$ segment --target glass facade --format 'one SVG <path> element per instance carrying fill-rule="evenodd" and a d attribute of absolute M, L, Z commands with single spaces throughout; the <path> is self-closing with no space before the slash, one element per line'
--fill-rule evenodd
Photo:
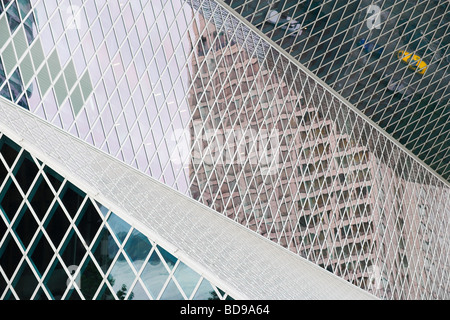
<path fill-rule="evenodd" d="M 225 293 L 171 254 L 99 203 L 6 137 L 0 133 L 0 208 L 2 213 L 0 220 L 0 299 L 6 300 L 13 299 L 37 300 L 48 299 L 64 300 L 95 299 L 101 300 L 124 299 L 128 300 L 159 299 L 163 300 L 184 299 L 204 300 L 231 299 Z"/>
<path fill-rule="evenodd" d="M 316 264 L 383 299 L 449 298 L 448 279 L 450 192 L 448 183 L 425 166 L 398 144 L 289 55 L 273 46 L 244 20 L 220 1 L 205 0 L 143 1 L 2 1 L 0 5 L 0 88 L 2 95 L 54 125 L 175 189 L 208 206 Z M 26 184 L 37 186 L 39 179 L 19 182 L 3 155 L 2 210 L 4 223 L 20 224 Z M 102 278 L 92 297 L 129 297 L 143 291 L 153 298 L 163 296 L 163 291 L 152 292 L 141 278 L 109 281 L 100 261 L 96 267 Z M 101 206 L 90 199 L 100 227 L 95 230 L 96 240 L 100 239 L 100 229 L 106 227 L 120 250 L 112 259 L 128 261 L 123 267 L 135 272 L 152 258 L 151 252 L 162 254 L 154 243 L 146 247 L 143 240 L 134 240 L 142 245 L 145 262 L 136 267 L 126 249 L 109 226 L 108 217 L 114 213 L 103 214 Z M 17 267 L 26 261 L 27 272 L 35 276 L 42 271 L 51 275 L 56 268 L 44 263 L 42 270 L 30 268 L 33 262 L 20 256 L 19 236 L 5 233 L 0 248 L 15 251 Z M 4 273 L 4 297 L 18 297 L 11 277 L 18 272 L 13 263 L 9 274 Z M 34 213 L 28 220 L 39 225 L 30 243 L 40 238 L 53 241 L 51 236 L 42 237 L 41 217 Z M 91 297 L 80 290 L 66 290 L 61 297 Z M 77 229 L 59 236 L 67 240 L 82 236 L 81 231 Z M 85 246 L 86 265 L 95 253 Z M 52 290 L 39 284 L 45 296 L 50 297 Z M 68 264 L 54 257 L 68 275 Z M 51 244 L 49 251 L 63 248 L 63 240 L 59 245 Z M 84 217 L 81 209 L 69 221 Z M 267 8 L 262 1 L 245 1 L 249 5 L 260 4 Z M 68 188 L 54 190 L 55 199 Z M 184 297 L 194 297 L 183 289 L 178 292 Z M 127 230 L 130 239 L 142 239 L 131 235 L 135 230 Z M 134 284 L 139 284 L 142 290 L 131 291 Z M 62 198 L 51 203 L 64 206 Z M 23 297 L 39 297 L 36 291 Z M 63 212 L 68 220 L 70 215 L 67 207 Z M 239 10 L 239 3 L 231 1 L 233 7 Z M 293 37 L 284 35 L 283 39 L 291 41 Z M 170 272 L 169 262 L 162 265 Z M 88 200 L 79 196 L 84 206 Z M 219 297 L 224 297 L 220 290 L 215 290 Z"/>
<path fill-rule="evenodd" d="M 305 0 L 223 0 L 271 39 L 384 129 L 445 178 L 449 179 L 450 168 L 449 139 L 450 125 L 448 121 L 450 89 L 447 84 L 450 76 L 449 66 L 450 38 L 450 4 L 444 0 L 429 1 L 377 0 L 331 0 L 327 1 Z"/>

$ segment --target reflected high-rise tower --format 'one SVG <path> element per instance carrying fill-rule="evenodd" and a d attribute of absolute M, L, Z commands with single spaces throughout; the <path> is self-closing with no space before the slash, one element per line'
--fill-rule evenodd
<path fill-rule="evenodd" d="M 255 57 L 250 57 L 241 45 L 230 39 L 200 17 L 200 31 L 195 28 L 198 41 L 198 55 L 193 60 L 194 77 L 190 102 L 193 119 L 191 131 L 191 195 L 234 220 L 353 283 L 381 296 L 392 298 L 404 298 L 403 287 L 415 288 L 412 294 L 419 294 L 418 282 L 408 268 L 408 250 L 425 240 L 426 236 L 412 240 L 409 232 L 418 221 L 411 221 L 404 213 L 410 210 L 412 202 L 423 207 L 423 199 L 416 198 L 417 190 L 410 190 L 409 184 L 381 162 L 361 140 L 357 141 L 352 134 L 343 133 L 335 119 L 326 119 L 322 113 L 326 108 L 308 108 L 308 90 L 299 95 L 293 87 L 271 74 L 269 69 Z M 386 216 L 392 216 L 390 222 L 386 222 Z M 404 227 L 405 221 L 409 221 L 408 227 Z"/>
<path fill-rule="evenodd" d="M 207 0 L 145 1 L 86 1 L 76 5 L 38 0 L 34 1 L 4 1 L 0 3 L 0 51 L 3 97 L 0 102 L 0 215 L 0 299 L 188 299 L 345 297 L 395 299 L 448 299 L 448 233 L 450 196 L 448 183 L 303 66 L 220 1 Z"/>

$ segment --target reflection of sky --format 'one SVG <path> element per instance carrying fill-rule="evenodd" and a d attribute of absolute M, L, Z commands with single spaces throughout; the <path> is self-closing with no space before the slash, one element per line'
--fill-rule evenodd
<path fill-rule="evenodd" d="M 124 256 L 124 253 L 120 253 L 107 279 L 113 279 L 113 288 L 116 293 L 125 285 L 128 291 L 131 287 L 134 295 L 134 299 L 149 299 L 138 281 L 133 287 L 135 279 L 135 272 L 140 272 L 140 278 L 143 284 L 154 298 L 158 296 L 164 285 L 168 282 L 161 299 L 181 299 L 183 298 L 173 280 L 169 278 L 170 272 L 179 262 L 173 275 L 188 298 L 191 296 L 200 279 L 200 275 L 184 264 L 162 248 L 157 245 L 154 251 L 150 251 L 152 246 L 148 239 L 141 233 L 134 228 L 123 247 L 135 270 L 130 266 Z M 108 220 L 108 225 L 118 240 L 121 245 L 132 227 L 112 212 Z M 195 296 L 196 299 L 207 299 L 213 289 L 209 283 L 205 280 L 200 285 Z M 117 252 L 117 244 L 110 235 L 108 239 L 107 251 L 102 254 L 107 254 L 109 259 L 115 259 Z M 144 265 L 147 257 L 150 252 L 152 252 L 145 266 Z M 160 256 L 165 260 L 168 270 L 162 261 Z"/>
<path fill-rule="evenodd" d="M 169 275 L 162 262 L 160 262 L 154 265 L 149 264 L 143 272 L 140 278 L 150 293 L 156 298 L 162 288 L 168 280 Z M 130 288 L 135 279 L 135 275 L 131 270 L 128 264 L 125 260 L 118 260 L 115 265 L 111 275 L 115 279 L 113 288 L 115 292 L 121 290 L 123 284 Z M 183 267 L 180 271 L 175 271 L 175 276 L 179 284 L 183 289 L 188 297 L 190 296 L 200 279 L 200 276 L 187 267 Z M 161 298 L 169 300 L 174 299 L 180 299 L 181 295 L 173 280 L 170 279 L 166 289 L 162 295 Z M 199 294 L 195 297 L 206 299 L 210 296 L 209 292 L 213 290 L 211 286 L 205 281 L 203 281 L 200 286 Z M 138 300 L 143 299 L 149 299 L 139 283 L 132 290 L 134 295 L 134 299 Z M 140 265 L 144 263 L 144 261 L 140 261 Z"/>

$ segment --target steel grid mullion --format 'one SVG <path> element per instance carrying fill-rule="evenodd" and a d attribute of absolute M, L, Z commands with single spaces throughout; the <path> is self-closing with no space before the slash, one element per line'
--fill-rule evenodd
<path fill-rule="evenodd" d="M 137 85 L 136 86 L 132 91 L 130 89 L 130 96 L 127 101 L 130 101 L 133 96 L 137 90 L 138 86 L 141 82 L 141 80 L 139 80 Z M 120 55 L 121 50 L 127 40 L 126 38 L 119 46 L 116 55 Z M 114 25 L 120 21 L 120 16 L 122 15 L 119 15 L 118 19 L 116 19 L 108 33 L 114 32 Z M 93 122 L 90 129 L 88 134 L 91 133 L 95 125 L 95 123 L 102 117 L 97 117 Z M 114 126 L 109 132 L 109 134 L 105 134 L 105 138 L 104 142 L 105 144 L 108 139 L 108 137 L 112 134 Z M 121 77 L 117 82 L 117 83 L 121 82 L 125 77 L 126 79 L 126 74 L 124 71 L 124 73 Z M 139 48 L 135 49 L 138 50 L 142 50 L 143 44 L 145 43 L 145 39 L 143 40 Z M 154 54 L 152 58 L 152 59 L 148 65 L 147 68 L 151 65 L 155 58 Z M 139 118 L 143 112 L 143 107 L 138 115 L 137 113 L 137 119 L 140 119 Z M 94 60 L 95 57 L 98 53 L 98 49 L 94 55 L 93 55 L 91 59 Z M 156 17 L 154 18 L 157 19 L 160 17 L 164 10 L 161 10 L 160 14 Z M 133 22 L 133 24 L 132 28 L 136 27 L 137 20 Z M 130 129 L 130 132 L 136 124 L 136 120 L 133 125 Z M 165 73 L 164 72 L 168 67 L 168 65 L 167 65 L 161 73 Z M 103 82 L 101 81 L 97 82 L 97 86 L 101 84 Z M 106 109 L 106 105 L 103 110 L 98 113 L 100 114 Z M 155 120 L 159 118 L 159 112 L 157 116 L 156 114 Z M 125 138 L 126 141 L 130 135 L 129 133 Z M 154 95 L 148 95 L 150 96 L 146 99 L 148 100 Z M 133 58 L 131 62 L 132 64 L 135 59 Z M 174 53 L 176 51 L 178 47 L 174 49 Z M 118 152 L 123 149 L 120 147 Z M 146 39 L 150 38 L 148 34 Z M 135 153 L 137 154 L 139 150 L 139 148 Z M 124 114 L 123 110 L 120 114 Z M 144 15 L 142 10 L 141 15 Z M 135 160 L 135 156 L 132 160 L 133 161 Z M 111 97 L 107 99 L 110 101 Z M 87 62 L 87 65 L 89 65 L 89 62 Z M 176 23 L 174 21 L 172 24 Z M 128 80 L 127 82 L 127 87 L 128 85 Z M 162 41 L 164 41 L 164 37 Z M 131 66 L 127 66 L 128 68 Z M 166 101 L 167 97 L 165 97 Z M 182 9 L 179 10 L 182 11 Z M 181 76 L 180 74 L 179 77 Z M 154 86 L 153 89 L 154 91 Z M 95 92 L 95 87 L 94 90 Z"/>
<path fill-rule="evenodd" d="M 412 147 L 411 145 L 411 149 L 416 148 L 418 148 L 426 143 L 426 141 L 421 141 L 421 136 L 416 137 L 418 138 L 410 139 L 408 142 L 408 144 L 410 144 L 415 141 L 416 141 Z M 444 130 L 446 122 L 442 124 L 438 127 L 435 126 L 432 130 L 436 130 L 437 128 L 442 127 L 441 131 L 442 130 Z M 421 119 L 417 119 L 417 120 L 413 122 L 417 122 L 417 123 L 421 121 Z M 425 124 L 421 127 L 423 131 L 424 127 L 425 129 L 426 124 Z M 441 119 L 437 119 L 433 121 L 437 122 L 436 123 Z M 419 130 L 417 129 L 417 125 L 416 124 L 415 130 Z M 448 110 L 448 114 L 450 114 L 450 110 Z M 422 142 L 419 145 L 418 142 Z M 444 117 L 446 116 L 444 115 L 443 115 Z M 443 107 L 442 109 L 444 109 Z M 440 144 L 442 144 L 441 142 Z M 447 134 L 448 136 L 448 133 Z"/>

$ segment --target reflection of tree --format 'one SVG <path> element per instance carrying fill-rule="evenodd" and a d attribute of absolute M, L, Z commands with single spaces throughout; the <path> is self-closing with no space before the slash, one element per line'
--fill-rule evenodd
<path fill-rule="evenodd" d="M 99 287 L 103 279 L 102 275 L 98 271 L 94 263 L 90 262 L 82 274 L 81 285 L 81 290 L 85 299 L 92 300 Z M 124 300 L 128 290 L 127 286 L 123 283 L 120 290 L 118 290 L 116 294 L 119 300 Z M 102 300 L 114 300 L 114 297 L 109 290 L 105 290 L 105 292 L 97 297 Z M 111 286 L 114 286 L 116 280 L 112 275 L 108 275 L 107 280 Z M 130 300 L 134 298 L 134 294 L 135 293 L 131 292 L 128 298 Z"/>
<path fill-rule="evenodd" d="M 209 292 L 210 296 L 209 298 L 208 296 L 208 300 L 220 300 L 220 299 L 217 293 L 213 290 Z"/>
<path fill-rule="evenodd" d="M 118 295 L 119 300 L 124 300 L 126 295 L 127 290 L 127 286 L 124 284 L 123 284 L 121 289 L 117 292 L 117 297 Z M 134 294 L 135 293 L 131 292 L 129 297 L 127 298 L 130 300 L 132 300 L 134 298 Z"/>

